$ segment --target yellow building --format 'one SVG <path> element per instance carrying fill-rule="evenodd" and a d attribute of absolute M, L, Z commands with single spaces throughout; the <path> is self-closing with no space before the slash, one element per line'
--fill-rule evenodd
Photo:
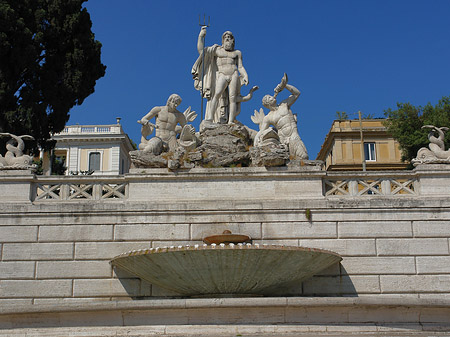
<path fill-rule="evenodd" d="M 384 119 L 366 119 L 362 121 L 362 129 L 359 120 L 335 120 L 326 138 L 316 159 L 325 161 L 326 170 L 362 170 L 364 160 L 367 170 L 394 170 L 405 169 L 408 164 L 401 161 L 401 152 L 399 148 L 399 144 L 387 131 L 383 124 Z M 361 155 L 361 128 L 363 137 L 364 158 Z"/>

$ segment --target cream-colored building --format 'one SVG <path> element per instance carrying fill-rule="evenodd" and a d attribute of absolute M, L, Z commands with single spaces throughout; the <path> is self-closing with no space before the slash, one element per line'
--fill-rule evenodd
<path fill-rule="evenodd" d="M 334 120 L 332 126 L 327 136 L 316 159 L 325 161 L 325 166 L 327 170 L 362 170 L 363 162 L 365 158 L 366 170 L 392 170 L 405 169 L 408 164 L 401 161 L 401 152 L 399 148 L 399 144 L 387 131 L 383 123 L 384 119 L 366 119 L 362 121 L 362 129 L 359 120 Z M 361 156 L 361 128 L 363 137 L 364 157 Z"/>
<path fill-rule="evenodd" d="M 62 132 L 54 135 L 52 138 L 57 141 L 54 151 L 54 155 L 59 161 L 63 162 L 66 169 L 65 174 L 70 175 L 93 171 L 97 175 L 116 175 L 128 173 L 131 163 L 129 152 L 134 150 L 131 142 L 128 136 L 123 130 L 119 118 L 117 124 L 105 125 L 78 125 L 66 126 Z M 43 155 L 43 168 L 44 174 L 50 174 L 48 155 Z"/>

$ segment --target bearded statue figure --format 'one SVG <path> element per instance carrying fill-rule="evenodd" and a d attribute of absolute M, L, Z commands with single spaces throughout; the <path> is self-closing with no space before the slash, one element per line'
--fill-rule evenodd
<path fill-rule="evenodd" d="M 202 27 L 198 39 L 197 48 L 200 55 L 192 68 L 192 72 L 195 88 L 200 91 L 203 97 L 207 98 L 206 112 L 204 122 L 207 123 L 219 123 L 226 116 L 225 121 L 229 124 L 234 123 L 237 115 L 240 113 L 240 104 L 243 100 L 240 94 L 241 85 L 248 85 L 248 76 L 242 62 L 242 56 L 241 51 L 234 49 L 235 44 L 235 40 L 233 35 L 229 30 L 222 34 L 222 46 L 216 45 L 204 48 L 204 38 L 206 34 L 206 27 Z M 257 89 L 252 89 L 251 93 Z"/>

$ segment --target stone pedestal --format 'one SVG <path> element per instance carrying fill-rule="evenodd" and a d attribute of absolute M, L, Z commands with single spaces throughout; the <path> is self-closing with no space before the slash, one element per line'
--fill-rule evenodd
<path fill-rule="evenodd" d="M 0 202 L 30 202 L 32 195 L 32 183 L 34 176 L 32 170 L 28 170 L 0 169 Z"/>
<path fill-rule="evenodd" d="M 420 194 L 423 195 L 437 196 L 440 195 L 450 195 L 450 164 L 421 164 L 416 166 L 415 170 L 418 174 L 420 178 Z"/>

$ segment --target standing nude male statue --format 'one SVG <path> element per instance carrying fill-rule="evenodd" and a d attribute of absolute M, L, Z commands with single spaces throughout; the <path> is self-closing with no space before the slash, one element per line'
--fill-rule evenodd
<path fill-rule="evenodd" d="M 195 81 L 194 85 L 197 90 L 203 90 L 203 96 L 208 99 L 205 116 L 205 121 L 218 123 L 222 114 L 228 113 L 228 124 L 232 124 L 240 111 L 240 87 L 248 84 L 248 75 L 242 63 L 242 56 L 241 51 L 234 49 L 235 42 L 233 34 L 227 30 L 222 36 L 222 46 L 214 45 L 210 47 L 204 48 L 204 38 L 206 34 L 206 27 L 202 27 L 198 39 L 197 48 L 200 56 L 195 63 L 192 70 L 193 77 Z M 204 68 L 204 75 L 202 72 Z"/>

